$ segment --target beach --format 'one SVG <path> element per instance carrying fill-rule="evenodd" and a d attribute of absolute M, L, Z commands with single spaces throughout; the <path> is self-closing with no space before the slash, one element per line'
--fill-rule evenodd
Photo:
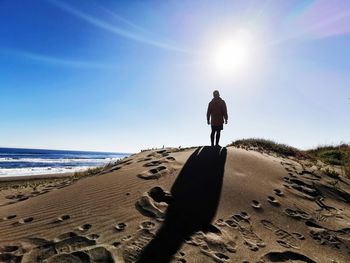
<path fill-rule="evenodd" d="M 80 172 L 90 168 L 106 165 L 109 163 L 130 155 L 130 153 L 95 152 L 91 151 L 54 150 L 40 149 L 10 148 L 0 148 L 0 179 L 8 177 L 13 177 L 47 175 L 71 174 L 75 172 Z"/>
<path fill-rule="evenodd" d="M 195 147 L 186 149 L 172 148 L 145 151 L 123 159 L 99 174 L 78 178 L 68 176 L 59 179 L 47 178 L 9 183 L 0 182 L 0 261 L 5 262 L 287 262 L 348 262 L 350 257 L 350 240 L 349 236 L 350 220 L 350 180 L 340 177 L 337 187 L 333 187 L 328 183 L 334 179 L 322 174 L 322 169 L 327 165 L 260 151 L 230 147 Z"/>

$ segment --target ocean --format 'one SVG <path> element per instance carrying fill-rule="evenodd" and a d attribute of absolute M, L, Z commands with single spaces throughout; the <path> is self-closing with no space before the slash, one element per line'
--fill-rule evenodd
<path fill-rule="evenodd" d="M 40 149 L 30 149 L 8 148 L 0 148 L 0 177 L 15 176 L 25 176 L 45 174 L 51 174 L 72 172 L 79 171 L 89 168 L 104 165 L 110 162 L 129 156 L 131 154 L 125 153 L 97 152 L 83 151 L 46 150 Z"/>

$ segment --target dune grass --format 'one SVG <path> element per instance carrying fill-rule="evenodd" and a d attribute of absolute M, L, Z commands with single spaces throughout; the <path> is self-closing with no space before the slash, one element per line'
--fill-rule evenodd
<path fill-rule="evenodd" d="M 347 157 L 345 161 L 344 160 L 343 168 L 343 172 L 346 177 L 350 178 L 350 153 L 347 153 Z"/>
<path fill-rule="evenodd" d="M 127 161 L 128 157 L 124 157 L 124 158 L 113 161 L 106 164 L 102 166 L 95 167 L 89 168 L 85 170 L 75 172 L 73 176 L 74 178 L 78 179 L 84 177 L 90 176 L 97 175 L 113 167 L 124 163 Z"/>
<path fill-rule="evenodd" d="M 298 149 L 294 147 L 284 144 L 277 143 L 271 140 L 264 139 L 258 138 L 251 138 L 247 139 L 243 139 L 237 140 L 227 146 L 235 146 L 235 147 L 261 150 L 271 152 L 285 156 L 299 157 L 315 160 L 319 160 L 327 164 L 333 165 L 340 166 L 342 170 L 343 176 L 350 178 L 350 144 L 345 144 L 333 145 L 319 146 L 315 148 L 304 151 Z"/>
<path fill-rule="evenodd" d="M 333 165 L 337 165 L 342 167 L 342 171 L 343 175 L 349 178 L 350 178 L 350 145 L 348 144 L 339 144 L 341 145 L 331 146 L 320 146 L 314 149 L 308 150 L 307 153 L 313 157 L 317 159 L 319 159 L 325 163 Z"/>
<path fill-rule="evenodd" d="M 276 153 L 285 156 L 291 156 L 298 157 L 302 156 L 302 152 L 296 148 L 289 146 L 285 144 L 281 144 L 270 140 L 259 138 L 249 138 L 247 139 L 242 139 L 234 141 L 230 144 L 227 146 L 233 146 L 241 148 L 246 148 L 262 150 Z"/>
<path fill-rule="evenodd" d="M 342 144 L 334 146 L 329 145 L 325 146 L 320 146 L 316 148 L 305 151 L 310 155 L 316 158 L 321 160 L 326 163 L 334 165 L 342 165 L 349 161 L 350 147 L 350 145 L 346 144 Z"/>

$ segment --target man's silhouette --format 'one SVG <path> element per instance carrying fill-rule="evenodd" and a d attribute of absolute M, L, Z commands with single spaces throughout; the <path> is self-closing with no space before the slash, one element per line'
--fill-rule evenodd
<path fill-rule="evenodd" d="M 216 134 L 216 146 L 219 146 L 220 134 L 221 130 L 223 130 L 223 127 L 224 121 L 226 125 L 227 123 L 228 117 L 226 104 L 225 101 L 220 98 L 220 96 L 219 91 L 215 90 L 213 93 L 214 98 L 211 100 L 208 106 L 207 115 L 207 120 L 208 124 L 211 124 L 211 127 L 212 131 L 210 136 L 211 140 L 211 146 L 214 146 L 214 142 L 215 132 Z"/>

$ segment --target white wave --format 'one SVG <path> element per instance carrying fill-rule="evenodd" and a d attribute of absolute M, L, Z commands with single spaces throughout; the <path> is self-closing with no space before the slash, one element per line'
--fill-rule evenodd
<path fill-rule="evenodd" d="M 79 166 L 77 167 L 70 168 L 58 167 L 46 167 L 40 168 L 42 167 L 24 168 L 18 168 L 4 169 L 0 169 L 0 177 L 19 176 L 29 176 L 33 175 L 52 174 L 70 173 L 74 172 L 81 171 L 85 170 L 89 168 L 94 168 L 90 166 Z"/>
<path fill-rule="evenodd" d="M 41 163 L 80 163 L 78 162 L 85 163 L 106 163 L 115 161 L 121 158 L 114 158 L 94 159 L 87 159 L 75 158 L 59 159 L 55 159 L 35 158 L 16 158 L 6 157 L 4 158 L 0 158 L 0 162 L 22 162 Z"/>

